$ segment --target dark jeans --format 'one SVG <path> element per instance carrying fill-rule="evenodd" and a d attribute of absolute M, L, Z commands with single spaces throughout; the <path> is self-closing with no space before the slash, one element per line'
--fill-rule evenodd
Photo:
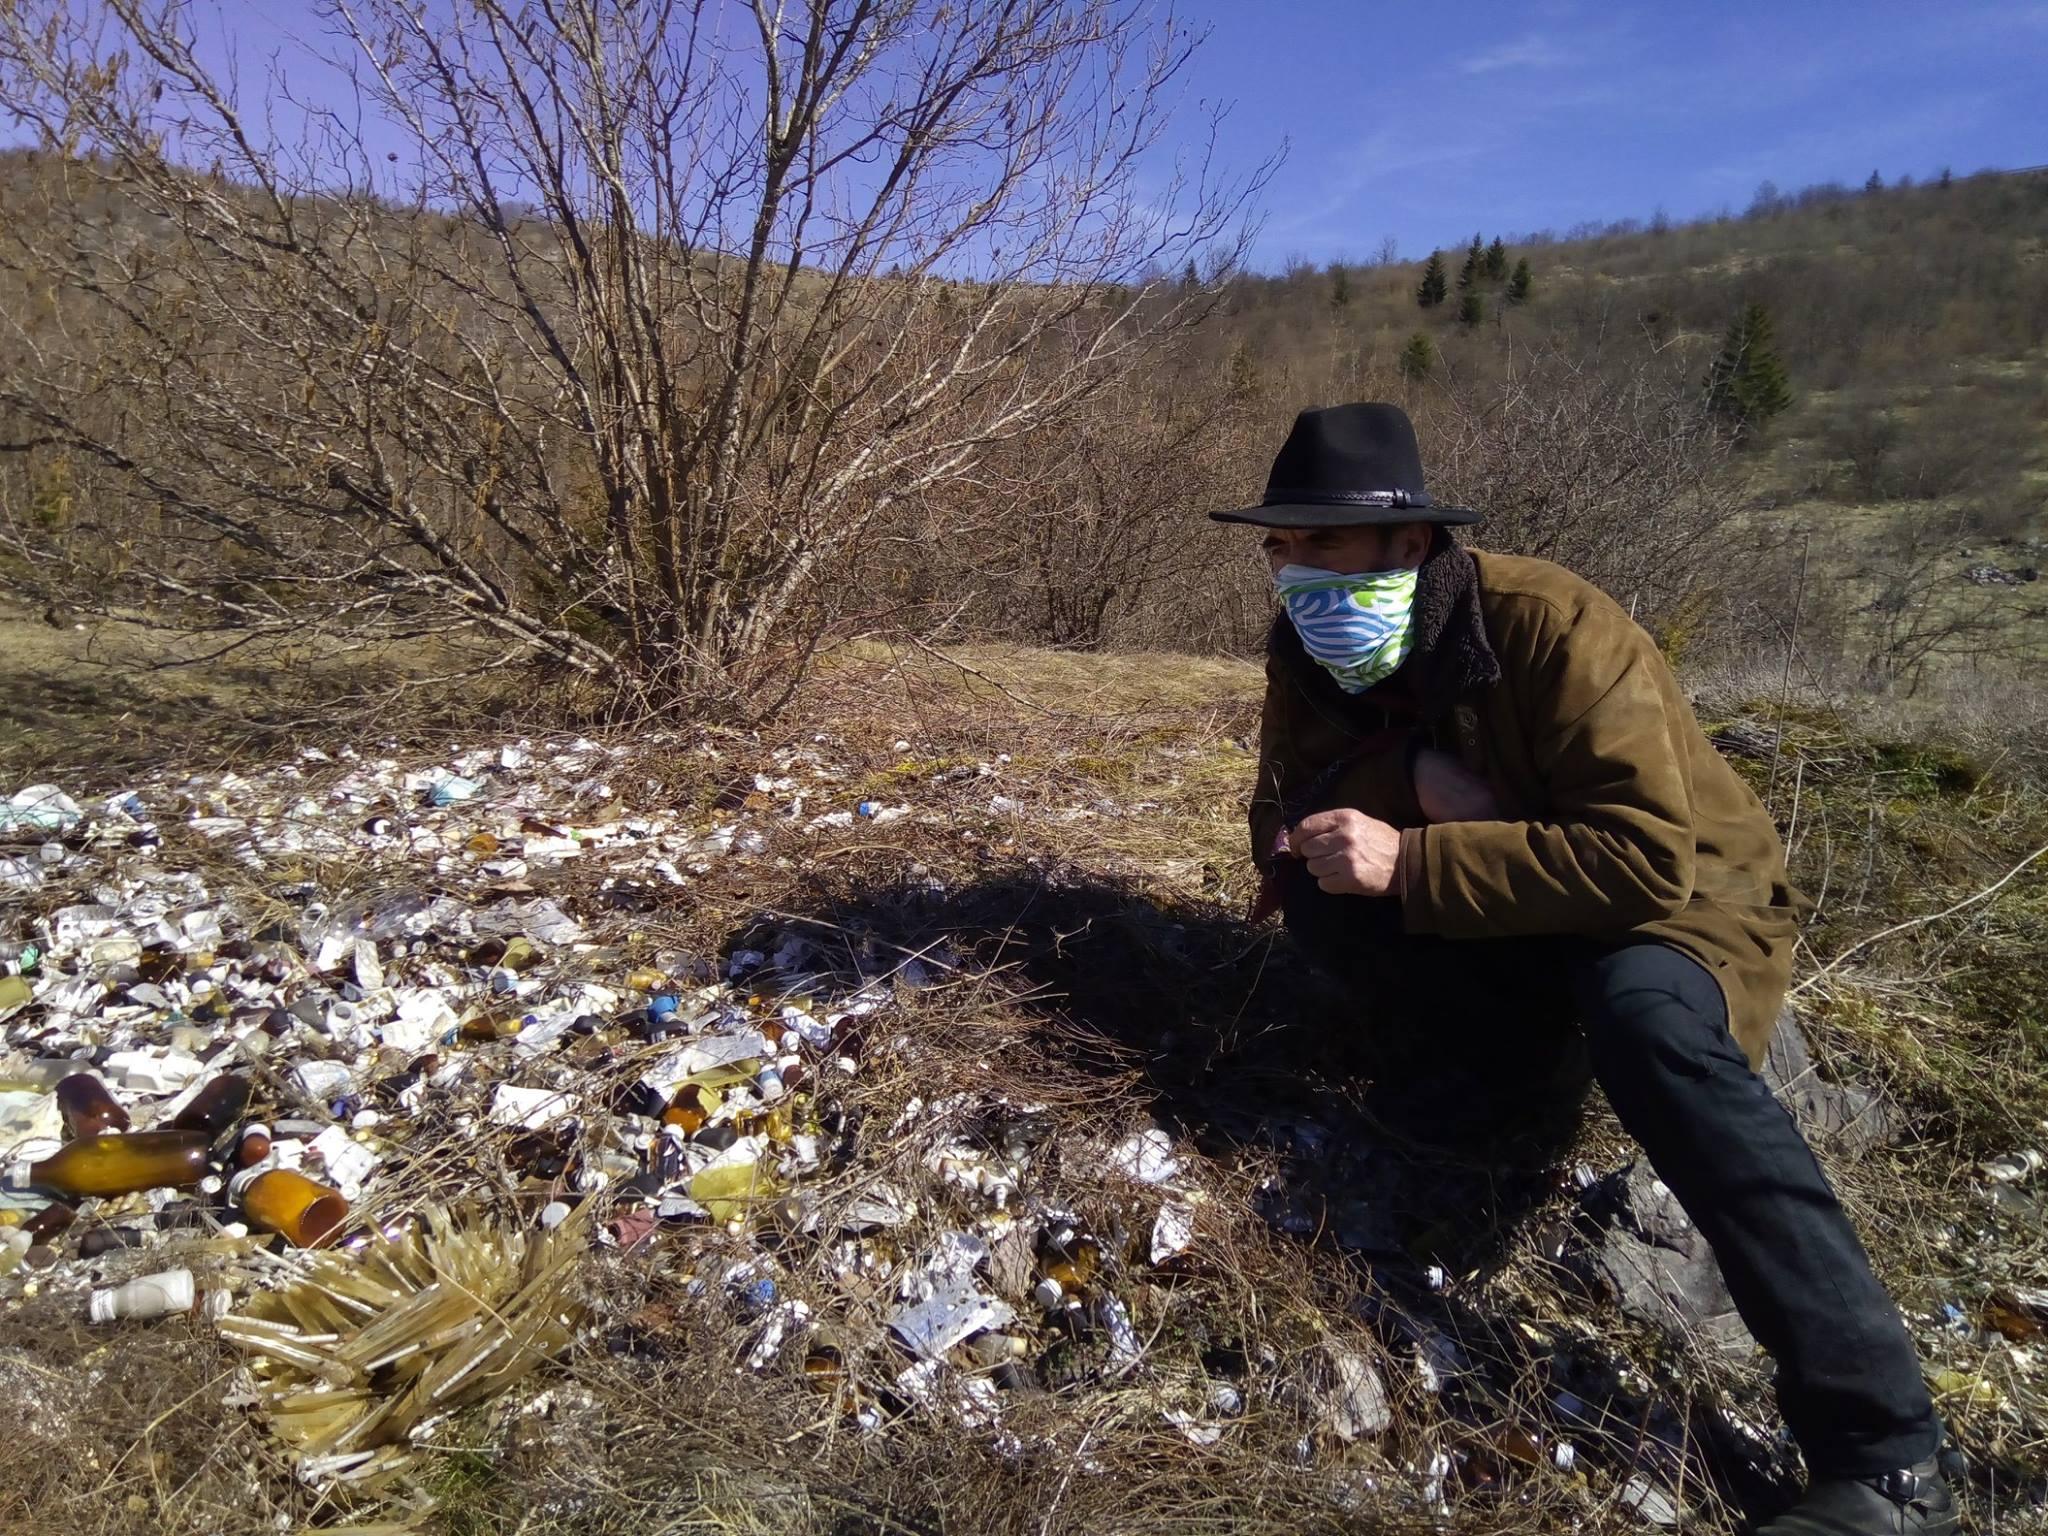
<path fill-rule="evenodd" d="M 1287 926 L 1319 964 L 1355 986 L 1369 1014 L 1395 1028 L 1410 1020 L 1426 1027 L 1430 1049 L 1467 1058 L 1501 1041 L 1506 1059 L 1527 1058 L 1522 1042 L 1577 1017 L 1593 1073 L 1621 1122 L 1712 1247 L 1740 1316 L 1779 1366 L 1778 1403 L 1812 1471 L 1818 1476 L 1860 1476 L 1912 1465 L 1935 1452 L 1940 1433 L 1914 1347 L 1895 1306 L 1874 1276 L 1860 1241 L 1791 1116 L 1752 1069 L 1728 1029 L 1724 998 L 1709 972 L 1674 948 L 1652 943 L 1600 944 L 1572 937 L 1457 941 L 1401 934 L 1392 902 L 1325 894 L 1298 878 L 1286 890 Z"/>

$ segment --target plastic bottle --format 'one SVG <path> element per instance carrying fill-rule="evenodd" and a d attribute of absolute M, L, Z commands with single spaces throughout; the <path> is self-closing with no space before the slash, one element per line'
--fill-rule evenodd
<path fill-rule="evenodd" d="M 340 1193 L 289 1169 L 272 1169 L 257 1174 L 244 1183 L 241 1175 L 229 1187 L 239 1195 L 241 1205 L 252 1226 L 284 1235 L 295 1247 L 322 1247 L 338 1235 L 349 1213 L 349 1203 Z"/>
<path fill-rule="evenodd" d="M 161 1187 L 190 1187 L 206 1176 L 208 1139 L 202 1132 L 162 1131 L 127 1135 L 101 1134 L 76 1139 L 54 1154 L 21 1170 L 10 1170 L 11 1188 L 35 1187 L 65 1197 L 111 1197 Z"/>
<path fill-rule="evenodd" d="M 92 1292 L 89 1301 L 89 1319 L 95 1323 L 106 1323 L 121 1319 L 147 1319 L 182 1313 L 191 1310 L 197 1297 L 191 1270 L 182 1268 L 141 1277 L 120 1286 Z"/>
<path fill-rule="evenodd" d="M 126 1132 L 131 1123 L 128 1113 L 114 1098 L 100 1078 L 91 1073 L 74 1073 L 61 1080 L 55 1088 L 59 1109 L 69 1132 L 75 1138 L 91 1137 L 108 1131 Z"/>
<path fill-rule="evenodd" d="M 207 1082 L 170 1123 L 169 1129 L 203 1132 L 210 1143 L 231 1125 L 246 1107 L 250 1096 L 250 1084 L 247 1077 L 224 1073 Z"/>

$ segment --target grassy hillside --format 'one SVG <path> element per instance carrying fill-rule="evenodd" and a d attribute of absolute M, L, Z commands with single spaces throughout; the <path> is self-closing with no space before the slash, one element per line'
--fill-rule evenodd
<path fill-rule="evenodd" d="M 1237 383 L 1250 424 L 1235 491 L 1254 493 L 1264 470 L 1256 446 L 1272 444 L 1298 407 L 1376 394 L 1408 402 L 1442 485 L 1497 514 L 1550 454 L 1576 450 L 1572 412 L 1614 406 L 1588 393 L 1586 376 L 1650 382 L 1676 396 L 1699 389 L 1730 322 L 1750 302 L 1768 310 L 1793 403 L 1724 461 L 1698 467 L 1703 483 L 1733 503 L 1750 562 L 1715 582 L 1749 584 L 1790 608 L 1801 560 L 1809 562 L 1804 633 L 1815 662 L 1849 679 L 1913 686 L 1913 657 L 1930 654 L 1937 672 L 1996 653 L 2037 659 L 2048 641 L 2039 586 L 2048 516 L 2048 174 L 2038 170 L 1858 193 L 1827 187 L 1761 204 L 1746 215 L 1671 227 L 1638 225 L 1505 242 L 1506 267 L 1526 258 L 1533 278 L 1527 302 L 1511 303 L 1505 281 L 1481 279 L 1479 324 L 1459 321 L 1461 249 L 1441 252 L 1453 280 L 1446 302 L 1425 310 L 1415 301 L 1424 263 L 1342 264 L 1235 282 L 1205 346 L 1205 367 Z M 1435 359 L 1425 378 L 1404 377 L 1399 359 L 1419 335 Z M 1505 437 L 1530 422 L 1507 463 L 1488 462 L 1486 439 Z M 1632 446 L 1623 438 L 1586 459 L 1612 466 Z M 1481 544 L 1500 534 L 1499 518 L 1473 532 Z M 1771 637 L 1752 628 L 1736 649 Z M 1571 494 L 1598 497 L 1583 481 Z"/>

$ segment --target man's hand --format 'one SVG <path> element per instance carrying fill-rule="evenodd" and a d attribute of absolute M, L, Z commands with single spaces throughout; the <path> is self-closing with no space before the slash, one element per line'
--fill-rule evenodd
<path fill-rule="evenodd" d="M 1324 892 L 1382 897 L 1393 893 L 1400 848 L 1400 833 L 1390 825 L 1352 809 L 1337 809 L 1306 816 L 1291 830 L 1290 848 L 1305 859 L 1308 869 Z"/>
<path fill-rule="evenodd" d="M 1417 752 L 1413 767 L 1415 795 L 1426 819 L 1430 822 L 1501 820 L 1499 804 L 1487 782 L 1463 766 L 1454 756 L 1431 747 Z"/>

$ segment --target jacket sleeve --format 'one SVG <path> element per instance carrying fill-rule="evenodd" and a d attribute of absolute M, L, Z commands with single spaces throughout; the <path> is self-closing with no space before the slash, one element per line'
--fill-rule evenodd
<path fill-rule="evenodd" d="M 1403 920 L 1407 930 L 1457 937 L 1616 932 L 1674 915 L 1690 899 L 1694 882 L 1695 838 L 1692 788 L 1676 692 L 1667 692 L 1665 663 L 1642 632 L 1623 615 L 1589 608 L 1567 625 L 1560 619 L 1534 647 L 1529 675 L 1504 678 L 1502 686 L 1528 690 L 1534 765 L 1547 800 L 1539 820 L 1440 823 L 1405 832 L 1401 858 Z"/>

